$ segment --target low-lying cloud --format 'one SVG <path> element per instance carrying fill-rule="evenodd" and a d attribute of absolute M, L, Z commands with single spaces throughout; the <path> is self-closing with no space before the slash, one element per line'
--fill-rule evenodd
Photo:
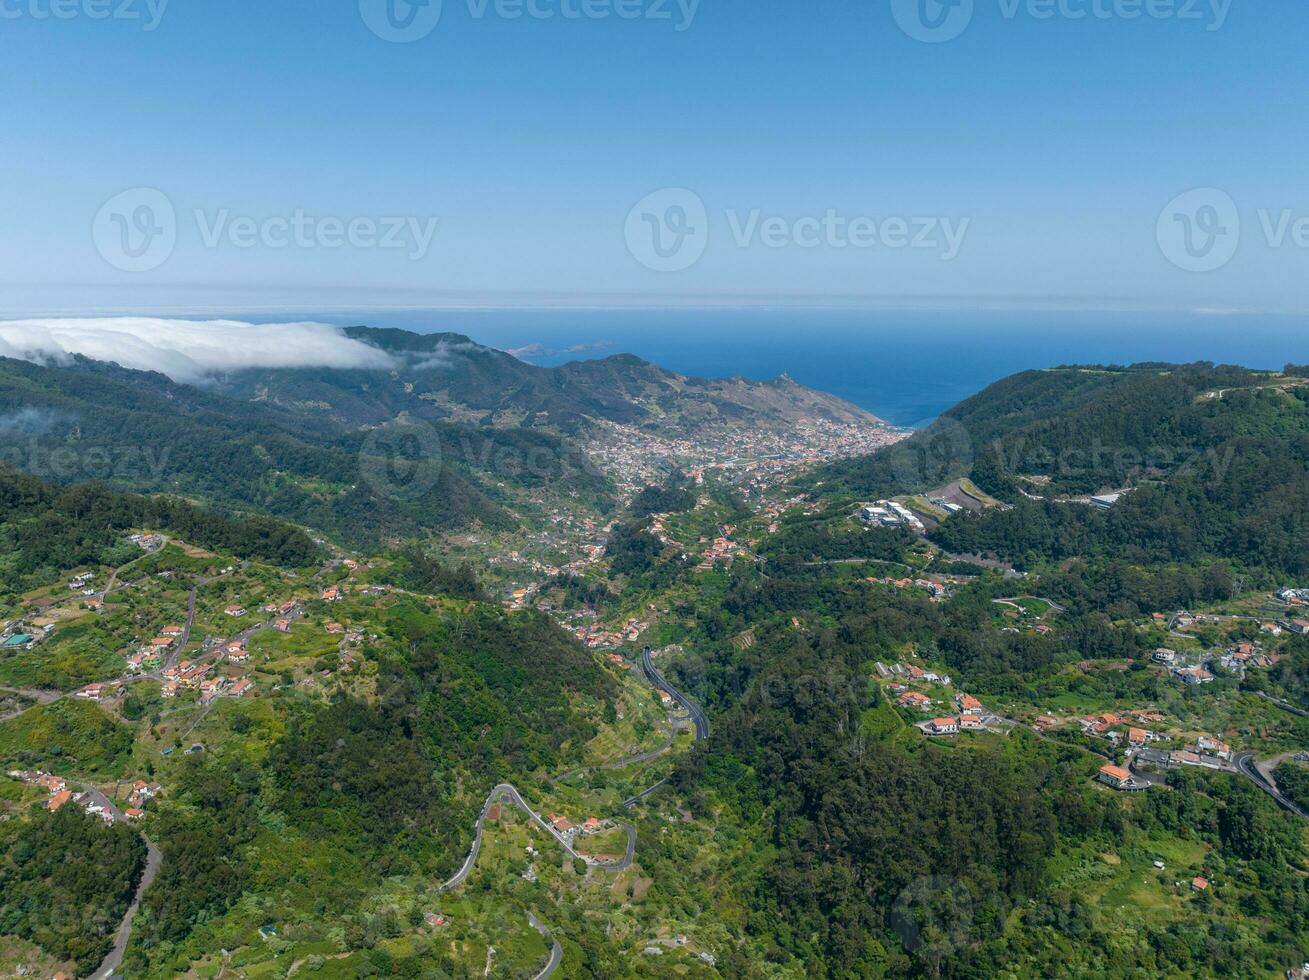
<path fill-rule="evenodd" d="M 0 321 L 0 355 L 42 364 L 63 364 L 76 354 L 134 369 L 159 372 L 180 383 L 202 383 L 228 373 L 255 368 L 281 368 L 390 369 L 396 366 L 390 354 L 348 337 L 339 327 L 313 322 L 254 324 L 230 320 L 199 321 L 132 317 L 84 319 L 37 319 Z"/>

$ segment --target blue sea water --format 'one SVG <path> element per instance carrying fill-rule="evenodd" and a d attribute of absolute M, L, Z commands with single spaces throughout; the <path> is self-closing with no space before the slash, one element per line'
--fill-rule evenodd
<path fill-rule="evenodd" d="M 630 352 L 677 372 L 705 377 L 742 376 L 762 381 L 786 373 L 803 384 L 841 396 L 894 424 L 917 426 L 998 379 L 1021 370 L 1069 364 L 1128 364 L 1149 361 L 1184 362 L 1205 360 L 1267 369 L 1309 363 L 1309 320 L 1277 315 L 1166 314 L 1082 312 L 925 312 L 802 310 L 481 311 L 407 310 L 314 311 L 241 316 L 249 320 L 313 319 L 343 325 L 363 324 L 425 332 L 452 331 L 497 348 L 516 351 L 530 362 L 545 365 Z"/>

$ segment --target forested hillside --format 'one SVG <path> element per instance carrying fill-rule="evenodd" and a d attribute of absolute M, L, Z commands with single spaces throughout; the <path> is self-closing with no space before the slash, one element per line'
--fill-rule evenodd
<path fill-rule="evenodd" d="M 113 565 L 139 550 L 124 541 L 126 531 L 137 527 L 171 532 L 205 547 L 218 548 L 261 560 L 292 566 L 311 564 L 319 550 L 301 528 L 262 515 L 230 519 L 186 501 L 167 497 L 148 497 L 114 492 L 97 485 L 56 486 L 0 465 L 0 567 L 19 578 L 45 570 L 71 569 L 84 565 Z"/>

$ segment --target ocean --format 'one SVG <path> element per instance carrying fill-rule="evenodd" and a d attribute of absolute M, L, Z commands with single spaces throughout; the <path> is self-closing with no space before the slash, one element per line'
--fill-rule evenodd
<path fill-rule="evenodd" d="M 804 385 L 836 394 L 897 425 L 919 426 L 997 379 L 1022 370 L 1067 364 L 1211 361 L 1268 369 L 1309 362 L 1309 325 L 1304 318 L 1275 315 L 1195 314 L 833 311 L 829 310 L 454 311 L 405 309 L 309 311 L 230 315 L 251 321 L 317 320 L 336 324 L 402 328 L 418 332 L 458 331 L 485 345 L 512 351 L 533 363 L 550 366 L 573 360 L 630 352 L 679 373 L 706 377 L 741 376 L 764 381 L 785 372 Z"/>

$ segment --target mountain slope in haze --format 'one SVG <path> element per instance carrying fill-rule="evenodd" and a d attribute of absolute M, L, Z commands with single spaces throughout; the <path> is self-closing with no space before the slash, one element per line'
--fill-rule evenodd
<path fill-rule="evenodd" d="M 628 354 L 548 368 L 535 366 L 454 333 L 418 335 L 401 330 L 354 327 L 346 332 L 354 339 L 385 350 L 396 359 L 395 371 L 246 371 L 225 380 L 223 390 L 238 397 L 259 398 L 352 421 L 375 421 L 399 410 L 417 411 L 416 403 L 443 417 L 504 426 L 546 427 L 574 434 L 596 419 L 646 427 L 664 434 L 691 439 L 704 427 L 720 424 L 785 425 L 802 418 L 875 425 L 879 419 L 844 400 L 803 387 L 786 376 L 763 383 L 740 378 L 708 379 L 685 377 Z"/>
<path fill-rule="evenodd" d="M 121 489 L 180 494 L 208 499 L 228 507 L 266 512 L 357 543 L 403 537 L 478 523 L 492 527 L 513 527 L 510 505 L 499 484 L 531 489 L 551 484 L 603 501 L 606 485 L 580 453 L 553 433 L 493 428 L 423 417 L 421 401 L 412 412 L 375 403 L 353 423 L 266 399 L 249 400 L 174 382 L 165 377 L 78 357 L 66 366 L 46 366 L 0 358 L 0 459 L 45 479 L 61 482 L 101 480 Z M 334 392 L 345 383 L 333 377 Z"/>
<path fill-rule="evenodd" d="M 520 525 L 522 505 L 547 494 L 567 496 L 602 511 L 611 506 L 612 488 L 572 437 L 597 434 L 599 423 L 619 422 L 682 439 L 702 438 L 710 431 L 789 431 L 796 419 L 811 418 L 878 426 L 878 420 L 852 405 L 781 378 L 762 383 L 739 379 L 707 380 L 682 377 L 629 355 L 542 369 L 454 334 L 425 335 L 360 327 L 349 335 L 387 352 L 395 364 L 391 370 L 309 368 L 240 371 L 201 387 L 79 356 L 57 366 L 0 358 L 0 459 L 58 483 L 102 479 L 121 489 L 181 494 L 209 499 L 228 507 L 264 511 L 358 544 L 472 527 L 507 529 Z"/>

